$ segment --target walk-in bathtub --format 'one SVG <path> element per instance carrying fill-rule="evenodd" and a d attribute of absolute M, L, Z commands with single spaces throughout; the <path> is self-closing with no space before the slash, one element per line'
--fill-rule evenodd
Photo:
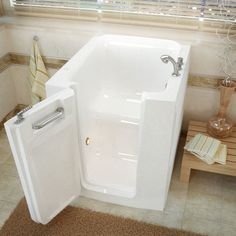
<path fill-rule="evenodd" d="M 53 205 L 61 191 L 71 189 L 71 194 L 65 197 L 51 211 L 50 215 L 47 211 L 40 215 L 40 209 L 49 204 L 42 196 L 37 201 L 37 177 L 28 185 L 19 160 L 18 145 L 14 139 L 14 127 L 7 131 L 19 170 L 28 202 L 30 208 L 38 208 L 31 211 L 31 216 L 36 222 L 46 223 L 57 213 L 79 194 L 91 198 L 133 207 L 157 210 L 163 210 L 167 196 L 182 120 L 184 99 L 189 67 L 189 55 L 190 47 L 168 40 L 112 35 L 104 35 L 92 39 L 65 65 L 46 84 L 48 98 L 54 105 L 47 109 L 47 100 L 37 105 L 25 113 L 25 120 L 30 120 L 30 135 L 38 135 L 36 147 L 44 135 L 36 132 L 50 132 L 50 137 L 47 144 L 58 148 L 65 157 L 57 158 L 51 162 L 47 159 L 41 164 L 42 168 L 40 174 L 45 175 L 43 166 L 48 165 L 48 173 L 56 172 L 51 183 L 52 189 L 59 185 L 59 192 L 54 190 L 49 197 Z M 48 127 L 43 127 L 41 131 L 34 128 L 34 123 L 43 119 L 47 113 L 52 114 L 58 106 L 65 108 L 62 118 L 53 121 Z M 183 67 L 178 77 L 172 76 L 173 64 L 164 64 L 159 57 L 164 54 L 174 58 L 183 57 Z M 59 97 L 64 91 L 70 91 L 68 96 L 72 97 L 72 102 L 68 109 L 65 101 Z M 60 124 L 68 115 L 74 122 L 71 129 Z M 47 155 L 47 150 L 44 146 L 37 149 L 37 155 L 43 149 L 43 155 Z M 70 169 L 73 175 L 63 180 L 62 175 L 68 176 Z M 39 109 L 41 114 L 34 115 L 33 109 Z M 31 174 L 31 179 L 34 172 L 28 167 L 27 171 Z M 56 149 L 51 149 L 50 154 L 55 155 Z M 60 163 L 53 167 L 55 160 Z M 34 151 L 30 151 L 28 155 L 33 155 Z M 61 179 L 57 181 L 57 173 Z M 76 179 L 72 184 L 70 179 Z M 60 134 L 59 127 L 63 127 Z M 58 170 L 52 172 L 50 168 Z M 46 120 L 51 118 L 46 115 Z M 49 131 L 50 127 L 55 131 Z M 69 133 L 73 133 L 71 138 Z"/>

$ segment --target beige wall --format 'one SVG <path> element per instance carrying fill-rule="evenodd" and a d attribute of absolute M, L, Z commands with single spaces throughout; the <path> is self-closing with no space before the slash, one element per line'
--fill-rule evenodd
<path fill-rule="evenodd" d="M 13 14 L 13 10 L 10 6 L 10 0 L 0 0 L 2 3 L 2 7 L 4 10 L 4 14 L 11 15 L 9 14 Z"/>
<path fill-rule="evenodd" d="M 10 42 L 11 52 L 24 53 L 28 54 L 30 50 L 30 45 L 34 35 L 38 35 L 40 39 L 40 45 L 44 55 L 49 56 L 63 58 L 70 58 L 90 39 L 95 35 L 106 34 L 121 34 L 168 39 L 170 40 L 174 40 L 180 43 L 191 45 L 191 57 L 190 72 L 193 74 L 197 74 L 209 76 L 220 76 L 224 74 L 219 70 L 221 61 L 218 55 L 222 49 L 222 45 L 214 33 L 209 33 L 197 31 L 179 30 L 163 28 L 116 24 L 109 23 L 63 20 L 36 18 L 30 17 L 3 17 L 1 21 L 7 24 L 6 31 Z"/>
<path fill-rule="evenodd" d="M 16 95 L 14 82 L 9 70 L 9 69 L 6 70 L 0 73 L 0 122 L 17 104 Z M 4 25 L 0 25 L 0 57 L 4 56 L 9 50 L 9 46 Z"/>
<path fill-rule="evenodd" d="M 2 16 L 4 14 L 3 9 L 3 5 L 2 0 L 0 0 L 0 16 Z"/>
<path fill-rule="evenodd" d="M 11 111 L 14 109 L 17 104 L 15 88 L 14 82 L 10 74 L 10 70 L 6 70 L 1 73 L 0 74 L 0 121 Z"/>
<path fill-rule="evenodd" d="M 214 33 L 206 33 L 198 31 L 177 30 L 154 27 L 137 26 L 116 24 L 96 22 L 90 22 L 66 20 L 60 20 L 25 17 L 1 17 L 0 22 L 5 23 L 5 41 L 0 46 L 0 52 L 7 47 L 10 52 L 29 54 L 33 36 L 36 35 L 39 37 L 39 44 L 43 55 L 50 57 L 62 58 L 69 59 L 91 38 L 96 35 L 105 34 L 121 34 L 168 39 L 182 43 L 191 45 L 191 54 L 190 73 L 202 75 L 206 77 L 211 76 L 221 76 L 223 72 L 219 71 L 220 61 L 218 54 L 222 48 L 221 44 Z M 186 94 L 184 120 L 185 128 L 189 119 L 206 120 L 208 117 L 217 112 L 218 100 L 219 98 L 217 90 L 191 87 L 189 87 Z M 11 77 L 14 83 L 16 94 L 16 99 L 18 103 L 27 103 L 29 96 L 25 90 L 25 81 L 27 77 L 27 67 L 23 66 L 15 66 L 11 68 Z M 230 112 L 236 124 L 236 97 L 234 96 Z"/>

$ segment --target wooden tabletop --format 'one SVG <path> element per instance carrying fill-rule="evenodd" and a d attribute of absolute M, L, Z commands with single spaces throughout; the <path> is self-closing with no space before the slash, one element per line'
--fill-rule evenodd
<path fill-rule="evenodd" d="M 191 169 L 199 170 L 216 173 L 229 175 L 236 176 L 236 126 L 235 128 L 234 126 L 233 131 L 229 138 L 228 136 L 227 138 L 219 139 L 223 144 L 226 144 L 227 148 L 227 153 L 226 164 L 224 165 L 216 163 L 209 165 L 204 162 L 185 150 L 184 153 L 182 163 L 180 180 L 184 182 L 188 182 L 189 181 Z M 204 122 L 194 121 L 190 121 L 187 136 L 186 143 L 190 141 L 196 134 L 200 133 L 205 135 L 210 136 L 207 132 L 206 125 L 208 124 Z"/>

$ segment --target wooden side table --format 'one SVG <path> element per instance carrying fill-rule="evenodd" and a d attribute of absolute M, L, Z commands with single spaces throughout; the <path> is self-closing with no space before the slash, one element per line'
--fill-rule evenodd
<path fill-rule="evenodd" d="M 207 164 L 190 153 L 186 151 L 184 151 L 181 168 L 180 180 L 184 182 L 189 182 L 191 170 L 193 169 L 227 175 L 236 176 L 236 127 L 234 127 L 233 132 L 231 136 L 220 140 L 222 143 L 227 145 L 227 156 L 226 163 L 227 164 L 223 165 L 216 163 L 209 165 Z M 190 122 L 187 135 L 186 143 L 197 134 L 200 133 L 210 136 L 207 134 L 206 127 L 206 123 L 202 122 L 194 121 L 190 121 Z"/>

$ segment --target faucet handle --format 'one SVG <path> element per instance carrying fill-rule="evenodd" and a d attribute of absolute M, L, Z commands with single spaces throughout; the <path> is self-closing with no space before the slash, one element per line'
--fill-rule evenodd
<path fill-rule="evenodd" d="M 184 63 L 183 62 L 183 58 L 182 57 L 178 57 L 177 60 L 177 68 L 178 66 L 179 70 L 182 70 L 182 66 Z"/>
<path fill-rule="evenodd" d="M 183 61 L 183 57 L 178 57 L 177 59 L 177 63 L 182 66 L 184 64 Z"/>

